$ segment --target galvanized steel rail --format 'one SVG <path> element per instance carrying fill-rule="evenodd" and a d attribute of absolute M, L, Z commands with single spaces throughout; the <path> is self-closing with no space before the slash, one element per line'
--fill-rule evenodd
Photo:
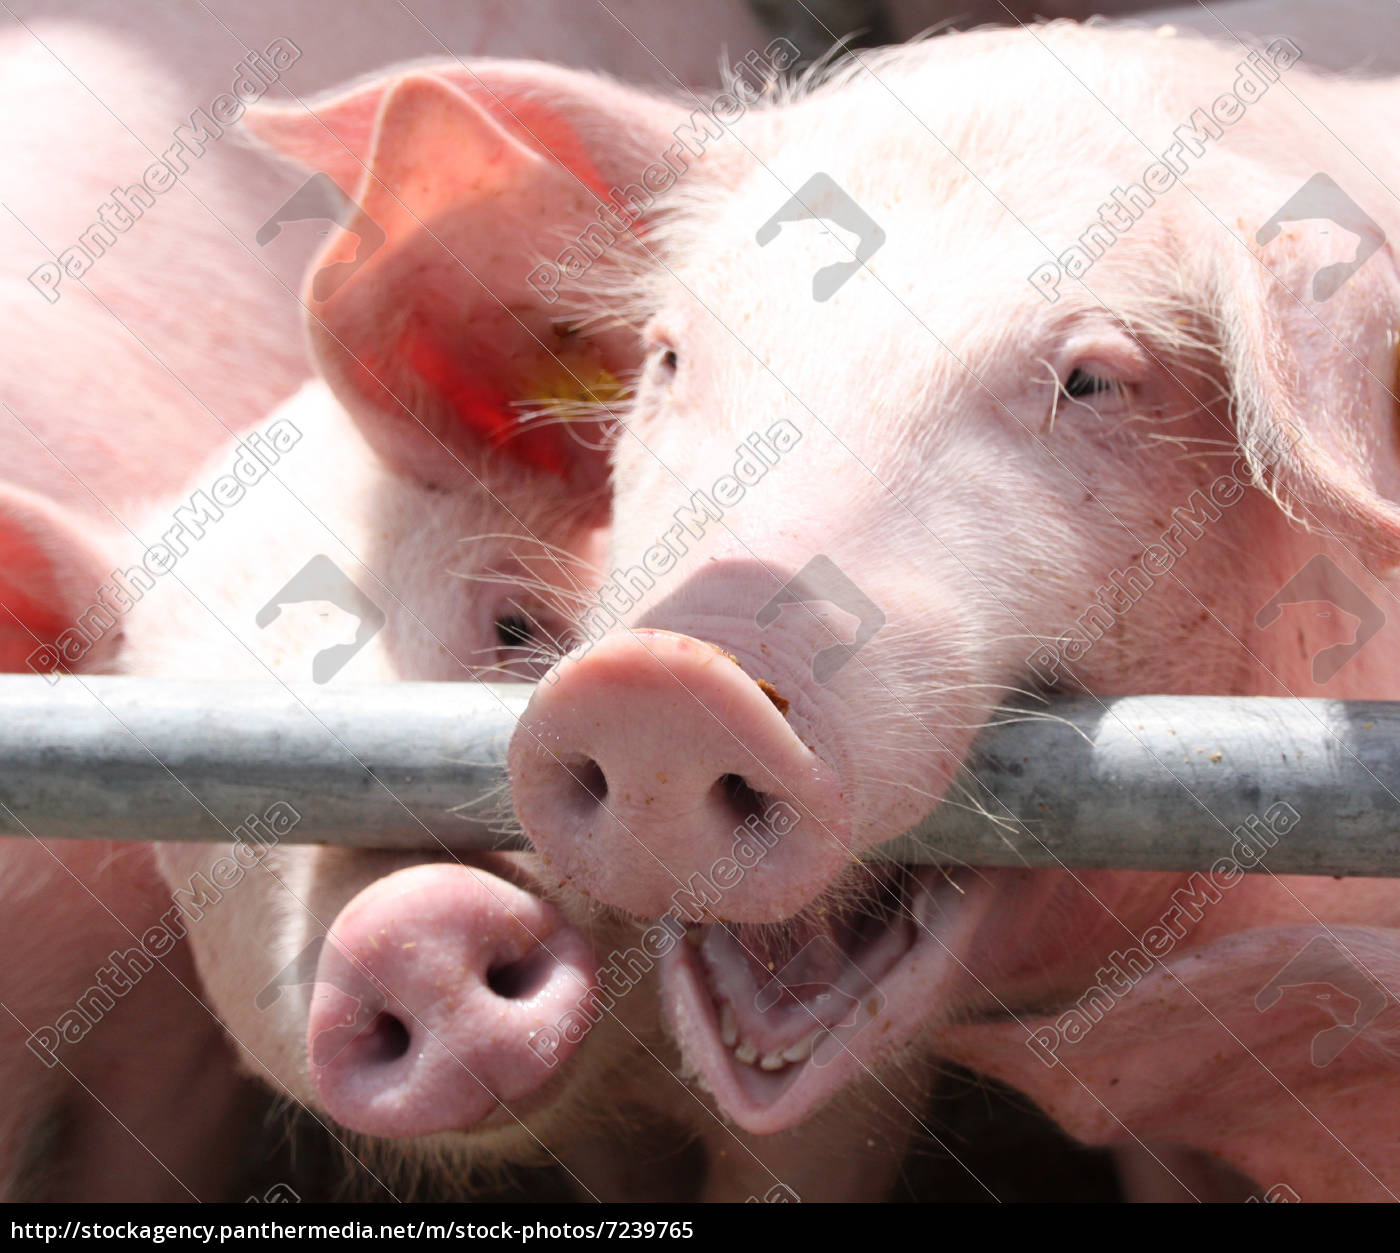
<path fill-rule="evenodd" d="M 124 678 L 0 676 L 0 837 L 223 841 L 279 803 L 300 816 L 282 841 L 363 847 L 461 850 L 512 846 L 503 760 L 511 732 L 533 689 L 528 685 L 410 683 L 330 687 Z M 947 804 L 887 849 L 908 862 L 1178 870 L 1208 869 L 1222 857 L 1274 873 L 1400 876 L 1400 703 L 1251 698 L 1137 696 L 1070 699 L 981 733 L 957 798 L 975 800 L 997 820 Z"/>

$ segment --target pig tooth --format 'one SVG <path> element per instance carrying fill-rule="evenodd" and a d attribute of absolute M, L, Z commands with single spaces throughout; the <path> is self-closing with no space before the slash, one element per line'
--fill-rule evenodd
<path fill-rule="evenodd" d="M 726 1002 L 721 1009 L 720 1026 L 722 1043 L 727 1048 L 733 1048 L 738 1041 L 738 1031 L 736 1015 L 731 1005 Z"/>
<path fill-rule="evenodd" d="M 756 1045 L 746 1039 L 734 1052 L 735 1058 L 740 1062 L 747 1065 L 751 1065 L 758 1059 L 758 1051 Z"/>
<path fill-rule="evenodd" d="M 817 1038 L 824 1028 L 818 1028 L 803 1039 L 783 1050 L 782 1057 L 788 1062 L 794 1063 L 804 1061 L 811 1055 Z"/>
<path fill-rule="evenodd" d="M 760 1069 L 766 1071 L 776 1071 L 786 1067 L 787 1062 L 782 1051 L 775 1051 L 763 1056 L 759 1063 Z"/>

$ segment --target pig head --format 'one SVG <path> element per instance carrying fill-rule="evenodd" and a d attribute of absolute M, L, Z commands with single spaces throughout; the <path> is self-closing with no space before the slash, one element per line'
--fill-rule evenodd
<path fill-rule="evenodd" d="M 1189 876 L 893 864 L 879 849 L 937 804 L 989 805 L 962 772 L 973 736 L 1011 700 L 1062 690 L 1389 698 L 1398 695 L 1392 576 L 1400 555 L 1400 462 L 1393 397 L 1400 282 L 1388 237 L 1400 219 L 1371 172 L 1396 168 L 1378 133 L 1400 108 L 1394 83 L 1313 79 L 1285 39 L 1257 51 L 1162 35 L 1058 25 L 944 38 L 860 58 L 737 122 L 729 160 L 698 168 L 650 233 L 628 297 L 646 352 L 615 446 L 612 549 L 597 604 L 582 616 L 583 641 L 542 684 L 511 745 L 511 776 L 518 819 L 557 881 L 641 918 L 682 911 L 695 925 L 662 970 L 665 1010 L 680 1047 L 723 1113 L 750 1133 L 787 1133 L 852 1085 L 878 1089 L 912 1048 L 1007 1076 L 1085 1136 L 1195 1143 L 1307 1195 L 1400 1191 L 1400 1156 L 1361 1098 L 1398 1090 L 1393 1051 L 1361 1043 L 1395 1012 L 1396 889 L 1227 872 L 1201 908 L 1180 905 L 1199 886 Z M 1362 971 L 1372 1023 L 1322 1071 L 1296 1038 L 1318 1001 L 1289 997 L 1290 1031 L 1271 1032 L 1253 997 L 1309 938 L 1333 935 L 1335 962 Z M 1089 990 L 1108 956 L 1166 919 L 1170 943 L 1149 955 L 1153 977 L 1127 980 L 1084 1048 L 1036 1058 L 1034 1029 Z M 1178 1062 L 1201 1089 L 1268 1074 L 1290 1094 L 1238 1113 L 1163 1105 Z M 1348 591 L 1322 626 L 1307 602 L 1344 584 Z M 1296 1134 L 1322 1122 L 1347 1151 Z"/>

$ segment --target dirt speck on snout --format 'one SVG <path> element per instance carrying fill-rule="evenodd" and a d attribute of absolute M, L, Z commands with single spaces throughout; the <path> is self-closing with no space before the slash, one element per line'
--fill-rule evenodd
<path fill-rule="evenodd" d="M 756 679 L 755 681 L 760 689 L 782 716 L 786 717 L 790 707 L 790 702 L 780 694 L 774 685 L 766 679 Z M 735 655 L 717 645 L 709 645 L 743 671 L 744 668 Z"/>
<path fill-rule="evenodd" d="M 764 679 L 757 679 L 757 684 L 760 689 L 769 699 L 781 715 L 786 716 L 790 707 L 789 701 L 781 695 L 773 684 Z"/>

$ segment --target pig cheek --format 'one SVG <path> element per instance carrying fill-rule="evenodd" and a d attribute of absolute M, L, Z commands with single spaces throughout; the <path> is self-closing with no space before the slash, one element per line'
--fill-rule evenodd
<path fill-rule="evenodd" d="M 163 874 L 176 902 L 198 900 L 204 884 L 228 883 L 231 863 L 251 866 L 239 881 L 219 891 L 217 902 L 200 906 L 200 917 L 184 919 L 200 974 L 203 994 L 237 1044 L 246 1070 L 278 1087 L 302 1104 L 315 1105 L 315 1092 L 309 1076 L 305 1044 L 311 997 L 336 993 L 315 983 L 314 973 L 325 932 L 340 910 L 366 886 L 402 868 L 438 859 L 420 854 L 298 846 L 263 850 L 255 865 L 247 854 L 235 862 L 233 846 L 165 845 L 158 852 Z"/>

